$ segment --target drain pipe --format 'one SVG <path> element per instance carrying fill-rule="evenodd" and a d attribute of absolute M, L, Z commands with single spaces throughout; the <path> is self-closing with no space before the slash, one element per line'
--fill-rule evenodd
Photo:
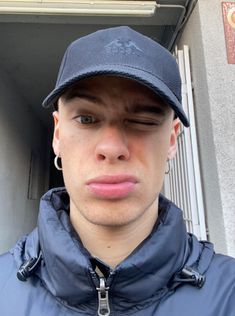
<path fill-rule="evenodd" d="M 168 50 L 171 51 L 172 51 L 175 43 L 183 27 L 187 21 L 191 13 L 196 5 L 198 1 L 199 0 L 187 0 L 185 4 L 183 5 L 175 5 L 167 4 L 169 5 L 157 4 L 156 2 L 156 7 L 159 8 L 169 8 L 178 9 L 182 10 L 182 12 L 179 19 L 175 29 L 174 33 L 168 46 Z"/>
<path fill-rule="evenodd" d="M 156 7 L 160 9 L 161 8 L 169 8 L 178 9 L 182 10 L 182 12 L 179 19 L 175 30 L 170 42 L 168 46 L 168 50 L 171 51 L 172 51 L 174 43 L 175 43 L 175 39 L 176 39 L 179 32 L 181 28 L 182 24 L 183 21 L 186 15 L 186 6 L 180 5 L 174 5 L 168 4 L 170 5 L 157 4 L 156 2 Z M 188 4 L 188 1 L 187 2 Z"/>

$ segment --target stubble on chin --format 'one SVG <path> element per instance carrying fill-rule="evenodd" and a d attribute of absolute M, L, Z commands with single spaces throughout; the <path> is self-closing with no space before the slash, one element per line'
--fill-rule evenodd
<path fill-rule="evenodd" d="M 95 201 L 91 202 L 85 201 L 82 204 L 82 201 L 75 202 L 75 203 L 71 201 L 70 208 L 70 216 L 73 222 L 77 222 L 79 221 L 85 224 L 99 226 L 116 229 L 131 225 L 135 222 L 141 221 L 145 217 L 151 215 L 156 221 L 158 212 L 158 194 L 156 198 L 155 196 L 147 205 L 141 205 L 138 201 L 134 203 L 112 200 L 114 201 Z"/>

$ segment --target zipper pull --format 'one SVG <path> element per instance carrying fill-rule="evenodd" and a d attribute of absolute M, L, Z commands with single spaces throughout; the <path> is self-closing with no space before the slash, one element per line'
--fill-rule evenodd
<path fill-rule="evenodd" d="M 108 316 L 110 315 L 110 311 L 108 293 L 109 287 L 106 287 L 105 280 L 104 276 L 99 278 L 100 282 L 100 287 L 98 288 L 96 288 L 98 292 L 98 315 L 101 316 Z"/>

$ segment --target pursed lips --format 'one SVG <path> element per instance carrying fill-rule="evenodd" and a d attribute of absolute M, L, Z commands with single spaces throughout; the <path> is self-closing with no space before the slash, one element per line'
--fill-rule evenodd
<path fill-rule="evenodd" d="M 137 178 L 131 175 L 125 174 L 119 174 L 115 175 L 105 175 L 96 177 L 87 181 L 86 184 L 91 194 L 99 198 L 108 199 L 119 199 L 127 197 L 135 188 L 135 187 L 138 182 Z"/>

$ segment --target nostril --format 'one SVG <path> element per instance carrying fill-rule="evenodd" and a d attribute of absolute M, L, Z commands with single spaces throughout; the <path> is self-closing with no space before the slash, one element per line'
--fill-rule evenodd
<path fill-rule="evenodd" d="M 126 157 L 123 155 L 121 155 L 117 158 L 120 160 L 126 160 Z"/>
<path fill-rule="evenodd" d="M 98 160 L 100 160 L 101 161 L 106 159 L 104 155 L 102 154 L 98 154 L 97 156 Z"/>

